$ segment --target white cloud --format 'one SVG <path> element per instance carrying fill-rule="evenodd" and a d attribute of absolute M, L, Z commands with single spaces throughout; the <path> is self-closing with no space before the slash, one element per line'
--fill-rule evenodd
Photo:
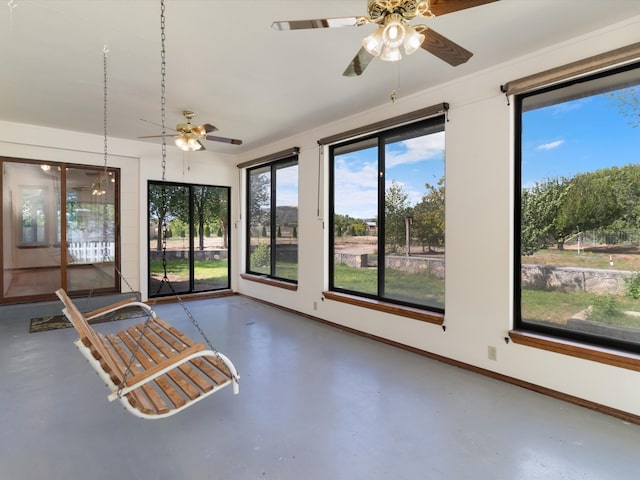
<path fill-rule="evenodd" d="M 386 161 L 386 165 L 388 169 L 399 165 L 415 163 L 432 159 L 440 159 L 444 152 L 445 146 L 445 137 L 444 132 L 439 132 L 434 134 L 416 137 L 399 143 L 404 150 L 400 151 L 394 149 L 387 152 Z"/>
<path fill-rule="evenodd" d="M 336 213 L 348 215 L 354 218 L 373 218 L 377 216 L 377 202 L 378 176 L 377 167 L 370 163 L 349 163 L 345 158 L 341 158 L 336 161 L 334 173 L 335 173 L 335 203 Z"/>
<path fill-rule="evenodd" d="M 545 150 L 543 151 L 551 150 L 557 148 L 563 144 L 565 140 L 557 140 L 555 141 L 540 145 L 536 148 L 539 150 Z"/>

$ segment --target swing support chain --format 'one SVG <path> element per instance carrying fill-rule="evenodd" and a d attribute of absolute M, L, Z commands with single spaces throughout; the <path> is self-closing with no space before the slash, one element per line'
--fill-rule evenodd
<path fill-rule="evenodd" d="M 165 188 L 161 197 L 165 215 L 162 226 L 162 258 L 163 276 L 157 293 L 161 292 L 162 286 L 166 284 L 179 303 L 184 312 L 203 339 L 207 346 L 222 363 L 225 363 L 218 351 L 213 345 L 187 306 L 180 296 L 175 290 L 168 277 L 167 245 L 168 227 L 166 220 L 166 215 L 168 208 L 168 203 Z M 165 29 L 165 5 L 164 0 L 161 0 L 160 25 L 161 23 L 161 103 L 162 147 L 161 151 L 162 159 L 162 181 L 166 182 L 166 106 L 165 83 L 166 70 Z M 122 392 L 126 385 L 126 379 L 131 372 L 134 362 L 147 328 L 148 328 L 153 317 L 149 316 L 140 330 L 140 334 L 137 340 L 117 392 L 118 397 L 121 397 Z M 230 372 L 236 384 L 238 380 L 236 373 Z"/>

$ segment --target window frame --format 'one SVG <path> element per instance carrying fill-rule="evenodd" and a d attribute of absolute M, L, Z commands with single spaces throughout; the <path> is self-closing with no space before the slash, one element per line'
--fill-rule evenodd
<path fill-rule="evenodd" d="M 154 180 L 147 180 L 147 187 L 147 250 L 147 276 L 146 280 L 149 298 L 159 298 L 176 295 L 194 295 L 229 290 L 231 286 L 232 253 L 231 222 L 231 187 L 222 185 L 213 185 L 198 183 L 188 183 Z M 152 186 L 180 187 L 186 189 L 188 197 L 187 205 L 189 209 L 188 216 L 188 231 L 189 272 L 188 287 L 186 291 L 173 292 L 173 286 L 169 291 L 153 293 L 151 288 L 151 242 L 150 233 L 151 217 L 149 205 L 149 193 Z M 195 189 L 200 187 L 217 188 L 226 191 L 225 199 L 227 207 L 226 219 L 227 223 L 227 279 L 226 286 L 208 289 L 197 289 L 195 275 L 196 247 L 195 243 L 196 239 L 195 209 L 194 204 Z"/>
<path fill-rule="evenodd" d="M 245 226 L 246 230 L 245 247 L 245 274 L 242 278 L 258 281 L 262 279 L 270 279 L 264 283 L 275 286 L 281 286 L 286 289 L 290 286 L 298 286 L 298 273 L 295 280 L 276 275 L 277 245 L 277 224 L 276 220 L 277 198 L 277 170 L 294 166 L 299 167 L 298 149 L 293 149 L 293 154 L 282 156 L 278 154 L 278 159 L 246 167 L 246 221 Z M 269 273 L 254 271 L 251 267 L 251 256 L 252 252 L 251 245 L 251 186 L 251 172 L 265 169 L 268 168 L 270 179 L 269 185 L 270 189 L 269 222 L 270 226 L 269 239 L 270 262 Z M 299 171 L 298 173 L 297 195 L 299 204 Z M 295 230 L 299 233 L 299 208 L 298 211 L 298 225 Z M 299 273 L 299 265 L 296 261 L 296 267 Z"/>
<path fill-rule="evenodd" d="M 387 311 L 395 314 L 436 324 L 442 324 L 445 312 L 444 303 L 442 308 L 381 296 L 380 292 L 384 290 L 385 282 L 385 225 L 386 221 L 379 221 L 385 218 L 386 171 L 385 158 L 385 147 L 390 143 L 387 139 L 402 137 L 406 133 L 404 140 L 415 138 L 420 135 L 409 135 L 409 132 L 420 129 L 429 130 L 424 135 L 445 132 L 446 118 L 446 112 L 449 104 L 444 104 L 447 108 L 434 115 L 407 123 L 390 127 L 363 135 L 348 138 L 329 145 L 329 201 L 328 216 L 329 220 L 328 235 L 329 240 L 328 271 L 329 276 L 328 291 L 324 295 L 330 299 L 382 311 Z M 378 260 L 377 275 L 377 294 L 371 294 L 335 286 L 335 221 L 335 150 L 349 145 L 370 141 L 377 138 L 376 147 L 378 151 L 377 237 Z"/>
<path fill-rule="evenodd" d="M 625 366 L 617 356 L 612 360 L 607 358 L 614 356 L 617 350 L 634 355 L 640 353 L 640 344 L 597 334 L 526 321 L 522 317 L 522 257 L 521 253 L 522 239 L 522 193 L 523 100 L 576 85 L 586 84 L 636 69 L 640 78 L 640 61 L 601 71 L 595 72 L 555 83 L 547 86 L 514 94 L 514 214 L 513 237 L 514 245 L 513 266 L 513 326 L 514 330 L 510 334 L 513 342 L 584 358 L 589 358 L 602 363 L 607 363 L 619 366 Z M 599 94 L 599 88 L 586 89 L 590 94 L 581 98 L 589 98 Z M 591 358 L 591 352 L 604 351 L 603 357 Z M 553 105 L 561 105 L 570 100 L 564 100 Z"/>

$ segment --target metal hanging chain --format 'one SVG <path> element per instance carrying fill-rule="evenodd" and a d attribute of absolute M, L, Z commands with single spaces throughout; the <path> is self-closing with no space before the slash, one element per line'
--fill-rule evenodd
<path fill-rule="evenodd" d="M 102 179 L 99 180 L 99 190 L 104 186 L 103 215 L 103 262 L 106 263 L 109 258 L 107 245 L 108 239 L 107 229 L 108 227 L 107 216 L 106 193 L 108 185 L 108 111 L 107 107 L 108 103 L 108 91 L 107 74 L 108 70 L 107 63 L 107 55 L 109 50 L 105 44 L 103 51 L 103 83 L 104 87 L 103 102 L 103 119 L 104 141 L 104 155 L 103 174 Z"/>
<path fill-rule="evenodd" d="M 166 73 L 166 53 L 165 42 L 166 40 L 165 27 L 166 20 L 165 15 L 165 5 L 164 0 L 161 0 L 161 13 L 160 17 L 161 29 L 161 115 L 162 137 L 162 182 L 166 181 L 166 85 L 165 81 Z M 162 283 L 166 283 L 178 301 L 187 316 L 206 342 L 207 346 L 217 355 L 219 354 L 205 334 L 198 323 L 185 304 L 182 299 L 172 286 L 168 278 L 167 271 L 167 255 L 166 257 L 168 227 L 165 219 L 162 228 L 162 236 L 163 234 L 162 244 L 163 279 L 160 288 L 162 287 Z M 166 196 L 163 191 L 162 201 L 165 208 L 167 205 Z"/>
<path fill-rule="evenodd" d="M 161 13 L 160 17 L 161 31 L 161 115 L 162 137 L 162 145 L 161 149 L 162 155 L 162 180 L 164 183 L 166 176 L 166 87 L 165 83 L 166 71 L 166 55 L 165 42 L 166 38 L 165 31 L 165 5 L 164 0 L 161 0 Z"/>
<path fill-rule="evenodd" d="M 164 0 L 161 0 L 161 12 L 160 16 L 161 32 L 161 115 L 162 137 L 162 181 L 166 182 L 166 88 L 165 79 L 166 75 L 165 22 L 165 5 Z M 167 258 L 166 254 L 167 244 L 167 226 L 165 221 L 162 227 L 162 251 L 163 277 L 158 293 L 164 284 L 167 284 L 187 316 L 205 341 L 210 350 L 212 350 L 218 359 L 224 363 L 219 354 L 183 301 L 173 287 L 168 278 L 167 271 Z M 149 325 L 151 319 L 150 318 L 144 323 L 144 327 L 140 332 L 130 358 L 117 392 L 119 398 L 125 386 L 127 377 L 130 373 L 145 332 Z M 167 205 L 166 195 L 163 189 L 162 201 L 164 207 Z"/>

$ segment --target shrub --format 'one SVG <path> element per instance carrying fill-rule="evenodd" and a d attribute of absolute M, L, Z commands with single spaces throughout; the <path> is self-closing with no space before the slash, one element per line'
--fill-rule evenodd
<path fill-rule="evenodd" d="M 587 317 L 589 320 L 601 322 L 609 322 L 612 317 L 616 317 L 622 315 L 616 296 L 612 295 L 599 295 L 594 298 L 592 307 Z"/>
<path fill-rule="evenodd" d="M 627 295 L 633 299 L 640 299 L 640 273 L 636 272 L 626 280 L 626 289 Z"/>
<path fill-rule="evenodd" d="M 251 254 L 250 260 L 252 269 L 270 266 L 270 249 L 268 243 L 259 243 L 255 248 Z"/>

